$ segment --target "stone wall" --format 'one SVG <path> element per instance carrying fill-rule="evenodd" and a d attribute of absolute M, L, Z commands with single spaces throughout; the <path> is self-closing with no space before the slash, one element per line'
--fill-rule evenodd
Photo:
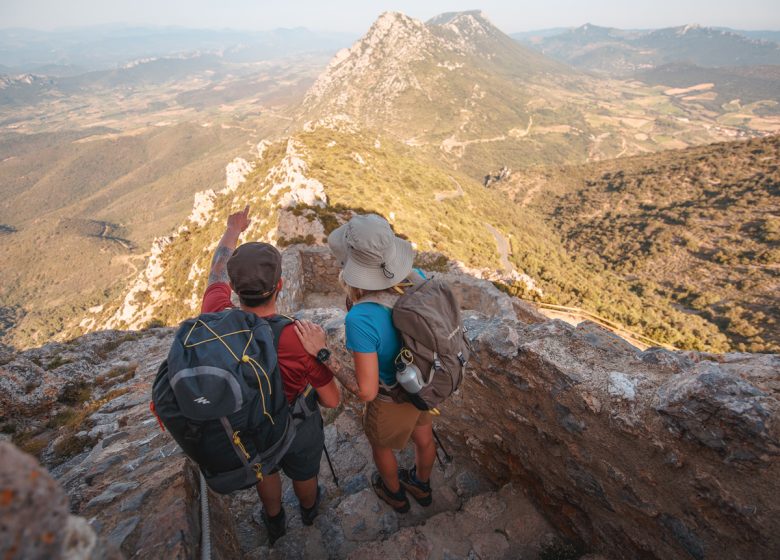
<path fill-rule="evenodd" d="M 321 247 L 317 248 L 302 246 L 299 247 L 302 261 L 303 279 L 306 293 L 331 293 L 340 294 L 343 293 L 338 280 L 339 274 L 339 263 L 337 263 L 335 258 L 327 247 Z"/>
<path fill-rule="evenodd" d="M 749 378 L 778 379 L 779 356 L 718 355 L 719 362 L 656 349 L 641 352 L 605 333 L 595 336 L 592 324 L 577 329 L 557 320 L 530 326 L 511 319 L 489 317 L 469 311 L 466 322 L 475 351 L 469 373 L 459 393 L 447 402 L 436 424 L 451 454 L 471 456 L 496 483 L 515 481 L 528 492 L 557 528 L 586 547 L 613 558 L 696 559 L 737 559 L 776 558 L 780 553 L 780 459 L 780 409 L 776 391 L 762 390 Z M 327 326 L 333 347 L 343 345 L 343 312 L 305 312 L 306 316 Z M 351 362 L 344 351 L 336 351 L 342 375 L 350 375 Z M 740 363 L 739 371 L 728 371 L 735 360 Z"/>
<path fill-rule="evenodd" d="M 303 304 L 305 291 L 302 259 L 300 250 L 288 250 L 282 252 L 282 269 L 283 287 L 281 292 L 277 301 L 279 311 L 286 314 L 294 311 L 300 309 Z"/>
<path fill-rule="evenodd" d="M 477 309 L 463 313 L 474 349 L 471 367 L 460 393 L 448 401 L 437 424 L 452 452 L 472 456 L 495 482 L 518 481 L 559 529 L 588 548 L 613 558 L 696 559 L 747 559 L 780 557 L 780 401 L 780 356 L 741 354 L 715 355 L 652 349 L 642 352 L 622 339 L 589 322 L 575 328 L 560 321 L 545 321 L 484 282 L 468 277 L 449 277 L 465 308 Z M 351 375 L 351 360 L 343 349 L 343 311 L 311 310 L 301 314 L 327 327 L 340 377 Z"/>

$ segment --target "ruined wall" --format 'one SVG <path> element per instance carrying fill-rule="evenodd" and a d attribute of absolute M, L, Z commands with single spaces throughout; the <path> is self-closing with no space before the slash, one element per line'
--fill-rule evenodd
<path fill-rule="evenodd" d="M 575 328 L 557 320 L 528 324 L 512 317 L 513 301 L 487 283 L 470 278 L 451 278 L 466 308 L 479 309 L 463 314 L 474 350 L 470 371 L 459 394 L 447 402 L 437 423 L 451 453 L 471 455 L 498 482 L 517 479 L 557 526 L 592 549 L 614 558 L 697 559 L 751 559 L 780 557 L 780 424 L 780 356 L 772 355 L 683 353 L 652 349 L 642 352 L 598 326 L 586 322 Z M 304 314 L 327 327 L 341 376 L 351 375 L 351 360 L 343 349 L 343 310 L 320 310 Z"/>

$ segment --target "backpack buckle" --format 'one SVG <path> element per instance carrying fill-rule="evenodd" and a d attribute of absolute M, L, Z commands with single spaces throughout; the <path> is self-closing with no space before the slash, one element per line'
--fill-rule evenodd
<path fill-rule="evenodd" d="M 257 480 L 262 481 L 264 477 L 263 478 L 262 469 L 262 464 L 260 463 L 255 463 L 253 466 Z"/>

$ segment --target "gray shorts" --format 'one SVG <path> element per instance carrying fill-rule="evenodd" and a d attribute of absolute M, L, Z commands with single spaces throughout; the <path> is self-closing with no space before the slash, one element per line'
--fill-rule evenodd
<path fill-rule="evenodd" d="M 277 468 L 271 472 L 276 472 L 280 469 L 293 481 L 304 481 L 316 477 L 319 472 L 324 443 L 323 420 L 317 405 L 316 411 L 297 427 L 295 439 L 289 449 L 280 462 Z"/>

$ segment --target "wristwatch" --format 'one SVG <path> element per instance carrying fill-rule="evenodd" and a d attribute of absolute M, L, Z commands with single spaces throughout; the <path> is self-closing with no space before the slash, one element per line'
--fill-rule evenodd
<path fill-rule="evenodd" d="M 321 363 L 324 363 L 330 358 L 331 354 L 330 350 L 326 348 L 322 348 L 317 352 L 316 356 L 316 360 Z"/>

